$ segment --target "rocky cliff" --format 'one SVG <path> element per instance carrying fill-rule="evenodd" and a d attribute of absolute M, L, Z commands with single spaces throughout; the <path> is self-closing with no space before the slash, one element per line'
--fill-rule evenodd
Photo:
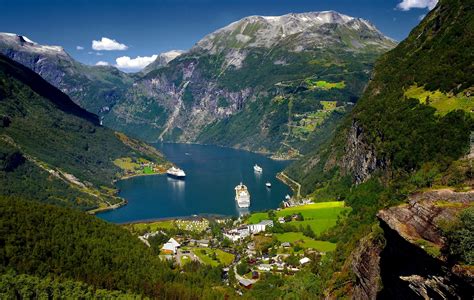
<path fill-rule="evenodd" d="M 385 243 L 381 243 L 379 239 L 371 238 L 373 234 L 360 242 L 359 246 L 351 255 L 352 269 L 357 279 L 353 289 L 353 299 L 360 299 L 468 299 L 474 290 L 474 275 L 471 268 L 450 263 L 442 253 L 447 243 L 441 233 L 440 225 L 444 222 L 453 220 L 459 212 L 474 204 L 474 191 L 464 192 L 456 192 L 446 189 L 414 194 L 409 199 L 409 203 L 379 211 L 378 216 L 383 232 Z"/>

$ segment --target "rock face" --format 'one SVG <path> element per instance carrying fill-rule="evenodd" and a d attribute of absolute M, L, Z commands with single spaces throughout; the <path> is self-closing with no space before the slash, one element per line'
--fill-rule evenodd
<path fill-rule="evenodd" d="M 469 299 L 474 289 L 474 275 L 471 270 L 457 265 L 451 266 L 435 249 L 442 249 L 445 242 L 441 235 L 438 222 L 452 219 L 459 211 L 468 207 L 474 202 L 474 191 L 458 193 L 446 189 L 432 191 L 411 195 L 408 204 L 390 208 L 379 212 L 378 216 L 383 233 L 383 237 L 373 233 L 361 240 L 349 259 L 356 280 L 352 290 L 352 299 Z"/>
<path fill-rule="evenodd" d="M 316 113 L 323 108 L 320 100 L 335 100 L 341 108 L 356 101 L 368 81 L 373 62 L 377 56 L 394 47 L 396 42 L 384 36 L 371 24 L 367 21 L 333 12 L 315 12 L 274 17 L 251 16 L 233 23 L 206 36 L 187 52 L 180 55 L 165 65 L 156 63 L 146 68 L 146 75 L 136 81 L 123 101 L 114 107 L 105 119 L 105 124 L 152 141 L 159 140 L 210 143 L 261 151 L 274 152 L 283 147 L 298 149 L 308 138 L 305 133 L 316 131 L 315 127 L 325 122 L 312 120 Z M 325 82 L 341 84 L 326 87 Z M 299 126 L 301 130 L 295 134 L 292 129 Z M 308 86 L 312 79 L 315 85 Z M 289 105 L 289 98 L 295 103 Z"/>
<path fill-rule="evenodd" d="M 380 211 L 378 215 L 387 243 L 380 255 L 380 273 L 383 285 L 383 289 L 377 296 L 383 299 L 410 299 L 466 299 L 474 290 L 472 274 L 462 274 L 446 262 L 443 256 L 439 254 L 445 243 L 438 226 L 440 221 L 452 219 L 459 211 L 472 205 L 474 198 L 474 192 L 458 193 L 448 190 L 440 190 L 412 195 L 408 204 Z"/>
<path fill-rule="evenodd" d="M 131 80 L 130 76 L 111 66 L 86 66 L 76 61 L 59 46 L 55 46 L 41 45 L 32 41 L 24 36 L 8 33 L 0 33 L 0 53 L 25 66 L 42 76 L 45 80 L 65 93 L 74 101 L 82 107 L 96 114 L 102 114 L 108 112 L 113 105 L 121 98 L 126 90 L 131 84 Z"/>
<path fill-rule="evenodd" d="M 353 120 L 352 125 L 350 128 L 345 145 L 344 154 L 341 161 L 340 166 L 344 173 L 352 175 L 355 183 L 358 184 L 363 182 L 370 178 L 373 173 L 378 170 L 386 170 L 387 164 L 385 160 L 378 157 L 373 145 L 369 144 L 366 140 L 363 129 L 357 121 Z"/>
<path fill-rule="evenodd" d="M 441 220 L 448 220 L 453 219 L 460 210 L 469 206 L 470 203 L 474 202 L 474 192 L 457 193 L 447 189 L 427 192 L 416 194 L 411 196 L 407 205 L 390 208 L 379 212 L 378 217 L 392 229 L 398 232 L 407 241 L 414 243 L 421 239 L 431 242 L 441 249 L 444 245 L 444 241 L 441 235 L 438 225 Z"/>
<path fill-rule="evenodd" d="M 383 241 L 380 240 L 371 235 L 361 240 L 357 249 L 352 254 L 350 259 L 351 263 L 351 268 L 357 279 L 353 289 L 352 298 L 358 300 L 375 299 L 382 286 L 381 287 L 380 266 L 380 255 L 384 247 Z"/>

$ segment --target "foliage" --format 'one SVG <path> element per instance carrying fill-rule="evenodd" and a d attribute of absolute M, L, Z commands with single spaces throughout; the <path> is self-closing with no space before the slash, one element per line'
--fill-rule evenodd
<path fill-rule="evenodd" d="M 468 265 L 474 265 L 474 207 L 470 207 L 461 212 L 458 219 L 446 224 L 442 225 L 443 233 L 447 240 L 447 253 L 452 261 L 464 263 Z"/>
<path fill-rule="evenodd" d="M 13 271 L 19 274 L 23 273 L 38 277 L 79 281 L 98 289 L 117 290 L 145 295 L 153 298 L 170 299 L 189 299 L 222 297 L 222 293 L 211 288 L 220 285 L 220 270 L 188 263 L 182 273 L 173 270 L 168 262 L 161 261 L 146 245 L 130 234 L 127 230 L 94 217 L 73 210 L 26 201 L 16 198 L 8 198 L 0 197 L 0 244 L 4 245 L 0 250 L 0 273 Z"/>
<path fill-rule="evenodd" d="M 117 135 L 112 131 L 99 125 L 97 117 L 76 105 L 65 95 L 30 70 L 0 55 L 0 115 L 9 120 L 8 125 L 0 127 L 1 149 L 2 163 L 8 162 L 8 171 L 15 175 L 8 179 L 10 185 L 8 189 L 9 195 L 23 194 L 24 183 L 18 182 L 20 174 L 26 175 L 27 180 L 33 180 L 29 175 L 45 172 L 37 168 L 57 170 L 71 174 L 87 187 L 82 189 L 82 194 L 67 192 L 69 199 L 57 192 L 66 184 L 56 183 L 53 195 L 47 195 L 43 192 L 29 194 L 35 200 L 52 202 L 51 198 L 59 198 L 56 202 L 64 202 L 73 206 L 94 207 L 100 204 L 101 186 L 112 188 L 112 181 L 120 176 L 121 170 L 113 164 L 113 160 L 120 157 L 143 157 L 158 163 L 164 162 L 163 156 L 156 151 L 151 151 L 149 146 L 121 135 Z M 28 163 L 20 164 L 16 155 L 16 167 L 23 167 L 17 173 L 13 167 L 11 154 L 5 157 L 8 152 L 21 153 L 23 157 L 28 157 Z M 97 197 L 83 196 L 88 192 L 87 188 L 93 190 Z M 110 197 L 109 202 L 118 202 Z M 6 146 L 16 150 L 5 150 Z M 34 188 L 29 186 L 30 192 Z M 81 185 L 76 185 L 76 190 Z"/>
<path fill-rule="evenodd" d="M 244 260 L 245 261 L 241 261 L 236 267 L 236 270 L 238 274 L 242 276 L 249 272 L 250 270 L 248 263 Z"/>

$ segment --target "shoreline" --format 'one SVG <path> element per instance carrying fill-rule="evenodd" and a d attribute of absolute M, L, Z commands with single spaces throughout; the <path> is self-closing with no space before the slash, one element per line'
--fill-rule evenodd
<path fill-rule="evenodd" d="M 211 146 L 241 151 L 257 154 L 264 156 L 269 159 L 276 161 L 294 161 L 299 159 L 297 158 L 290 158 L 274 157 L 274 155 L 278 153 L 271 152 L 267 152 L 250 150 L 245 148 L 240 148 L 234 147 L 215 144 L 198 143 L 194 142 L 164 142 L 157 141 L 153 142 L 148 142 L 151 144 L 179 144 L 190 145 L 207 146 Z"/>
<path fill-rule="evenodd" d="M 127 225 L 140 224 L 144 223 L 146 224 L 164 221 L 175 221 L 179 219 L 182 220 L 189 220 L 197 218 L 213 219 L 228 218 L 237 217 L 235 216 L 228 215 L 212 214 L 194 214 L 196 215 L 185 216 L 165 217 L 161 217 L 146 219 L 124 222 L 113 223 L 113 224 L 120 225 Z"/>

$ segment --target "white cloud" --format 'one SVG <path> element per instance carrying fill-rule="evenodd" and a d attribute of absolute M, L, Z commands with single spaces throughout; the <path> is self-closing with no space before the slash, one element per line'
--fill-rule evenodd
<path fill-rule="evenodd" d="M 116 67 L 130 71 L 137 71 L 142 69 L 157 59 L 158 55 L 153 55 L 146 57 L 138 56 L 135 58 L 131 58 L 127 56 L 118 57 L 116 60 Z"/>
<path fill-rule="evenodd" d="M 92 42 L 92 49 L 98 51 L 102 51 L 121 50 L 127 50 L 128 48 L 129 47 L 124 44 L 119 43 L 115 40 L 104 37 L 102 37 L 100 41 L 94 40 Z"/>
<path fill-rule="evenodd" d="M 102 56 L 104 54 L 100 52 L 99 52 L 94 53 L 98 56 Z"/>
<path fill-rule="evenodd" d="M 398 8 L 404 11 L 407 11 L 413 8 L 427 8 L 430 10 L 434 8 L 438 2 L 438 0 L 402 0 L 402 2 L 397 5 L 397 9 Z"/>
<path fill-rule="evenodd" d="M 420 21 L 422 21 L 426 16 L 426 14 L 423 14 L 419 16 L 418 19 Z"/>
<path fill-rule="evenodd" d="M 85 47 L 80 46 L 76 46 L 76 50 L 80 51 L 85 49 L 83 48 Z"/>
<path fill-rule="evenodd" d="M 102 61 L 98 61 L 96 64 L 96 66 L 107 66 L 110 64 L 108 62 Z"/>

